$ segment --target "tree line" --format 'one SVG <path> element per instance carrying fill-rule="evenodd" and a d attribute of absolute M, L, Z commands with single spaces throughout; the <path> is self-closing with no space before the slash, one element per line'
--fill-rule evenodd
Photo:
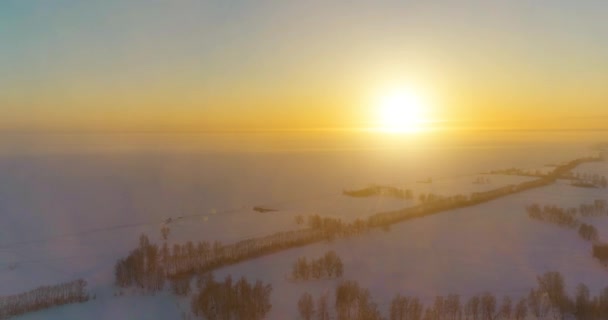
<path fill-rule="evenodd" d="M 193 314 L 198 317 L 209 320 L 222 319 L 249 319 L 254 320 L 263 319 L 271 309 L 270 299 L 270 295 L 272 291 L 272 286 L 258 281 L 254 283 L 249 283 L 244 277 L 234 283 L 231 276 L 227 276 L 223 282 L 219 282 L 214 279 L 212 275 L 207 274 L 200 275 L 196 282 L 197 283 L 198 293 L 194 294 L 191 301 L 191 306 Z"/>
<path fill-rule="evenodd" d="M 503 169 L 489 171 L 488 174 L 498 174 L 515 176 L 536 177 L 545 177 L 548 175 L 545 173 L 543 173 L 539 170 L 527 170 L 519 168 L 513 168 L 515 167 L 511 168 Z"/>
<path fill-rule="evenodd" d="M 298 308 L 301 318 L 307 320 L 326 320 L 333 319 L 346 320 L 355 319 L 378 320 L 383 319 L 377 305 L 372 299 L 371 295 L 368 289 L 361 288 L 357 282 L 351 281 L 344 281 L 338 285 L 335 291 L 335 301 L 334 308 L 331 308 L 329 295 L 325 293 L 315 300 L 309 293 L 304 293 L 298 301 Z"/>
<path fill-rule="evenodd" d="M 563 208 L 552 205 L 546 205 L 541 207 L 539 204 L 533 204 L 526 207 L 526 209 L 530 218 L 555 224 L 561 226 L 573 229 L 578 229 L 578 234 L 585 240 L 593 242 L 599 241 L 599 235 L 597 229 L 592 225 L 581 222 L 576 216 L 580 213 L 580 215 L 586 217 L 606 214 L 606 200 L 595 200 L 594 204 L 581 204 L 578 208 L 574 207 L 570 208 Z"/>
<path fill-rule="evenodd" d="M 530 218 L 538 220 L 552 223 L 556 225 L 571 228 L 575 228 L 579 226 L 580 222 L 575 216 L 576 212 L 576 208 L 565 209 L 555 206 L 546 205 L 542 207 L 537 204 L 533 204 L 526 207 L 526 209 Z"/>
<path fill-rule="evenodd" d="M 68 304 L 85 302 L 89 300 L 89 296 L 86 290 L 87 283 L 83 279 L 73 281 L 50 286 L 43 286 L 30 291 L 14 295 L 0 297 L 0 319 L 6 319 L 27 313 L 32 312 Z"/>
<path fill-rule="evenodd" d="M 308 229 L 303 229 L 276 233 L 268 236 L 248 239 L 231 244 L 200 242 L 196 244 L 190 241 L 184 244 L 174 244 L 171 250 L 165 242 L 161 248 L 145 239 L 140 239 L 140 246 L 134 250 L 125 258 L 118 261 L 115 266 L 116 285 L 123 287 L 137 286 L 151 290 L 156 290 L 164 285 L 162 274 L 174 279 L 184 274 L 192 275 L 203 272 L 209 272 L 221 267 L 285 250 L 318 242 L 353 236 L 378 228 L 386 229 L 395 223 L 439 213 L 448 210 L 470 206 L 489 201 L 500 197 L 553 183 L 558 178 L 580 164 L 589 161 L 597 161 L 598 158 L 581 158 L 556 168 L 553 172 L 540 179 L 507 186 L 492 190 L 474 193 L 469 196 L 461 195 L 426 198 L 422 204 L 400 210 L 378 213 L 364 219 L 357 219 L 352 222 L 344 222 L 339 219 L 314 215 L 308 217 Z"/>
<path fill-rule="evenodd" d="M 605 176 L 603 176 L 596 174 L 585 174 L 575 173 L 577 174 L 572 174 L 568 177 L 572 180 L 572 185 L 574 186 L 592 188 L 604 188 L 608 187 L 608 181 Z"/>
<path fill-rule="evenodd" d="M 573 229 L 578 229 L 579 236 L 585 240 L 593 243 L 592 250 L 592 256 L 600 261 L 603 265 L 608 266 L 608 244 L 601 243 L 597 229 L 592 225 L 584 223 L 577 219 L 575 215 L 579 214 L 584 217 L 608 214 L 607 206 L 605 200 L 595 200 L 593 204 L 582 204 L 577 208 L 562 208 L 555 206 L 541 206 L 537 204 L 533 204 L 526 207 L 527 212 L 531 218 L 552 223 Z"/>
<path fill-rule="evenodd" d="M 587 286 L 581 283 L 577 288 L 575 295 L 571 298 L 566 291 L 563 276 L 558 272 L 548 272 L 537 278 L 537 287 L 530 290 L 528 294 L 516 301 L 507 296 L 499 300 L 494 294 L 487 292 L 471 296 L 465 300 L 459 295 L 437 296 L 430 304 L 426 305 L 417 297 L 398 294 L 391 300 L 388 310 L 389 317 L 385 318 L 378 309 L 378 305 L 374 302 L 368 290 L 360 287 L 356 282 L 350 281 L 343 282 L 335 289 L 333 308 L 329 297 L 326 293 L 315 299 L 310 293 L 304 293 L 300 298 L 297 304 L 300 318 L 306 320 L 348 319 L 365 320 L 509 320 L 524 320 L 531 316 L 537 319 L 562 319 L 571 318 L 583 320 L 596 320 L 608 318 L 608 286 L 597 296 L 592 296 Z"/>
<path fill-rule="evenodd" d="M 339 256 L 333 251 L 328 251 L 323 257 L 309 261 L 306 257 L 300 257 L 294 264 L 292 270 L 292 278 L 295 280 L 303 280 L 327 278 L 338 278 L 342 276 L 343 272 L 343 263 Z"/>
<path fill-rule="evenodd" d="M 412 190 L 408 189 L 400 189 L 395 187 L 389 186 L 385 186 L 373 185 L 366 188 L 355 190 L 343 190 L 343 195 L 354 197 L 362 197 L 383 196 L 392 197 L 400 199 L 404 199 L 409 200 L 414 198 L 414 194 Z"/>

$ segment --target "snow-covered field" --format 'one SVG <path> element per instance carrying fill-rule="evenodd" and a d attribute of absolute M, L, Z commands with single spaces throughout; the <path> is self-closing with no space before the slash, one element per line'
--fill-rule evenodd
<path fill-rule="evenodd" d="M 608 271 L 591 257 L 591 245 L 583 240 L 573 231 L 529 219 L 524 207 L 533 202 L 575 206 L 583 202 L 588 203 L 598 198 L 607 199 L 605 193 L 573 193 L 574 187 L 562 183 L 555 185 L 508 197 L 474 207 L 455 210 L 393 226 L 389 232 L 378 232 L 360 237 L 315 245 L 274 255 L 270 258 L 259 259 L 222 269 L 217 276 L 227 275 L 257 277 L 274 285 L 272 319 L 293 318 L 297 299 L 305 291 L 318 294 L 326 290 L 332 292 L 336 281 L 323 281 L 304 283 L 295 283 L 285 280 L 294 261 L 301 256 L 314 257 L 328 250 L 335 250 L 345 263 L 345 279 L 357 280 L 363 287 L 368 287 L 386 314 L 390 300 L 396 293 L 411 294 L 430 300 L 436 295 L 458 293 L 465 297 L 488 290 L 499 296 L 506 295 L 518 298 L 526 294 L 535 284 L 536 276 L 548 271 L 559 271 L 565 276 L 567 287 L 573 291 L 578 283 L 586 283 L 595 294 L 608 285 L 608 281 L 602 281 Z M 599 227 L 601 237 L 606 228 Z"/>
<path fill-rule="evenodd" d="M 512 167 L 532 169 L 578 157 L 571 148 L 543 150 L 527 146 L 523 148 L 473 149 L 380 155 L 356 151 L 336 153 L 187 153 L 7 154 L 0 156 L 0 296 L 83 277 L 89 282 L 89 289 L 96 299 L 84 304 L 67 306 L 27 315 L 23 319 L 94 319 L 178 319 L 189 303 L 165 293 L 154 296 L 127 295 L 115 298 L 112 284 L 114 262 L 136 246 L 138 234 L 147 233 L 154 242 L 160 239 L 160 228 L 172 217 L 170 243 L 197 240 L 232 242 L 245 238 L 298 228 L 294 220 L 296 215 L 318 214 L 349 220 L 379 212 L 411 206 L 416 202 L 383 197 L 353 198 L 343 196 L 341 191 L 375 184 L 409 188 L 416 194 L 430 192 L 442 195 L 466 194 L 530 180 L 525 177 L 490 175 L 488 184 L 474 184 L 473 180 L 483 171 Z M 575 188 L 562 181 L 555 185 L 511 196 L 478 206 L 444 213 L 395 225 L 388 231 L 294 249 L 219 270 L 215 275 L 219 278 L 229 274 L 262 280 L 273 284 L 271 320 L 295 318 L 297 300 L 302 292 L 319 293 L 326 290 L 333 292 L 336 280 L 293 283 L 286 279 L 293 263 L 300 256 L 317 257 L 329 250 L 335 250 L 345 263 L 345 279 L 356 280 L 369 289 L 385 313 L 390 299 L 397 292 L 429 298 L 437 294 L 459 293 L 464 296 L 484 290 L 516 297 L 525 292 L 534 284 L 536 275 L 551 270 L 562 271 L 570 288 L 583 281 L 595 292 L 608 284 L 601 281 L 608 272 L 591 258 L 589 245 L 574 232 L 529 219 L 523 207 L 532 202 L 572 206 L 607 198 L 604 189 Z M 581 165 L 577 172 L 608 174 L 606 163 Z M 593 218 L 602 238 L 608 219 Z M 258 205 L 279 210 L 275 212 L 259 213 L 251 209 Z M 420 184 L 415 181 L 433 177 L 433 184 Z"/>

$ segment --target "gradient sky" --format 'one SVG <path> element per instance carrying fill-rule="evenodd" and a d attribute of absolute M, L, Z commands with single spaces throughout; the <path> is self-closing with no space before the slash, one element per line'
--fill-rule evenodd
<path fill-rule="evenodd" d="M 450 126 L 525 128 L 608 128 L 608 63 L 608 1 L 522 0 L 496 1 L 479 0 L 457 1 L 138 1 L 118 0 L 86 1 L 3 0 L 0 5 L 0 130 L 204 130 L 365 127 L 374 113 L 373 98 L 386 89 L 404 84 L 420 88 L 433 98 L 433 118 Z"/>

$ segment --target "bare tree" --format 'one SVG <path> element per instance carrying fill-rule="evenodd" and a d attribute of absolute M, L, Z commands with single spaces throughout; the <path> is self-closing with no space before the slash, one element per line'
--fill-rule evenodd
<path fill-rule="evenodd" d="M 515 307 L 514 311 L 514 315 L 513 315 L 515 320 L 524 320 L 527 316 L 528 311 L 527 306 L 526 299 L 522 298 L 517 304 Z"/>
<path fill-rule="evenodd" d="M 482 319 L 485 320 L 493 320 L 495 314 L 496 308 L 496 299 L 493 294 L 487 292 L 482 295 L 481 302 L 481 309 Z"/>
<path fill-rule="evenodd" d="M 511 319 L 512 315 L 512 301 L 510 297 L 506 296 L 503 299 L 502 304 L 500 308 L 500 316 L 505 319 Z"/>
<path fill-rule="evenodd" d="M 477 294 L 468 300 L 465 306 L 465 314 L 467 318 L 467 319 L 474 320 L 479 320 L 480 310 L 480 298 Z"/>
<path fill-rule="evenodd" d="M 311 320 L 313 319 L 314 311 L 314 304 L 313 297 L 307 292 L 303 294 L 298 302 L 298 307 L 301 317 L 305 320 Z"/>

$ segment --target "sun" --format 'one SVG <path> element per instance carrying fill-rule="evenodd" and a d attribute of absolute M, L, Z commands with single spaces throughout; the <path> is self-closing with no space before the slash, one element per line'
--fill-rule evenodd
<path fill-rule="evenodd" d="M 414 133 L 423 131 L 427 129 L 429 121 L 428 117 L 429 107 L 427 103 L 420 94 L 410 89 L 399 89 L 388 92 L 379 98 L 376 107 L 378 112 L 377 127 L 380 131 L 392 133 Z"/>

